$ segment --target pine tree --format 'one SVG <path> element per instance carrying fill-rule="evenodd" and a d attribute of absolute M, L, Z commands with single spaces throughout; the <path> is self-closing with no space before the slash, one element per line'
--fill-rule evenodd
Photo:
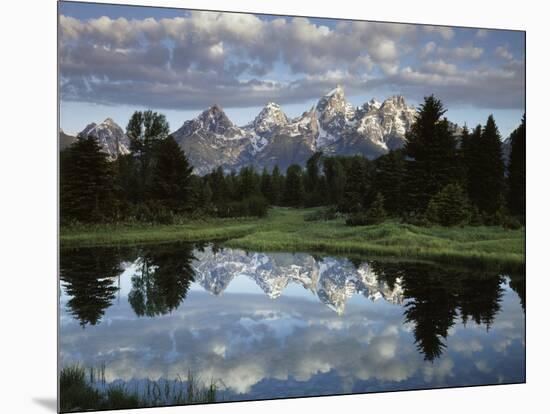
<path fill-rule="evenodd" d="M 323 159 L 323 171 L 326 178 L 326 182 L 328 191 L 328 203 L 335 205 L 339 205 L 342 198 L 346 179 L 344 169 L 339 160 L 333 157 L 327 157 Z"/>
<path fill-rule="evenodd" d="M 425 98 L 424 103 L 420 106 L 417 118 L 407 136 L 407 142 L 404 149 L 405 155 L 409 157 L 408 168 L 409 181 L 407 185 L 409 190 L 409 204 L 412 209 L 418 212 L 424 212 L 430 199 L 446 185 L 457 181 L 459 174 L 457 151 L 457 144 L 450 125 L 447 119 L 442 117 L 446 111 L 441 102 L 432 95 Z"/>
<path fill-rule="evenodd" d="M 210 184 L 212 191 L 212 202 L 216 205 L 221 205 L 229 201 L 230 196 L 229 191 L 227 180 L 224 174 L 223 170 L 221 166 L 219 166 L 209 175 L 208 180 Z"/>
<path fill-rule="evenodd" d="M 301 205 L 304 199 L 304 190 L 302 174 L 302 170 L 299 165 L 293 164 L 288 167 L 286 175 L 285 186 L 285 194 L 284 199 L 286 204 L 293 207 L 297 207 Z"/>
<path fill-rule="evenodd" d="M 319 163 L 322 156 L 322 152 L 316 152 L 306 161 L 306 177 L 304 185 L 305 189 L 308 193 L 312 193 L 316 190 L 318 182 L 319 176 Z"/>
<path fill-rule="evenodd" d="M 406 186 L 406 167 L 403 152 L 399 151 L 391 151 L 387 154 L 380 157 L 375 161 L 374 192 L 380 193 L 384 198 L 384 204 L 387 211 L 392 214 L 398 214 L 406 208 L 404 195 Z"/>
<path fill-rule="evenodd" d="M 452 226 L 466 223 L 468 221 L 470 208 L 467 197 L 463 189 L 458 184 L 454 183 L 446 186 L 430 200 L 426 213 L 427 218 L 432 222 L 446 226 Z"/>
<path fill-rule="evenodd" d="M 115 175 L 115 183 L 116 197 L 119 203 L 127 207 L 140 201 L 142 195 L 140 192 L 141 187 L 140 178 L 139 161 L 131 154 L 126 154 L 124 155 L 119 155 L 114 162 L 113 160 Z"/>
<path fill-rule="evenodd" d="M 189 190 L 189 179 L 192 173 L 193 168 L 187 159 L 184 152 L 175 141 L 171 135 L 157 144 L 155 155 L 155 161 L 152 170 L 152 178 L 149 193 L 152 199 L 159 201 L 166 207 L 173 211 L 182 209 L 190 201 Z"/>
<path fill-rule="evenodd" d="M 260 191 L 259 186 L 259 177 L 254 170 L 253 167 L 243 167 L 239 173 L 238 180 L 239 184 L 238 185 L 237 196 L 239 200 L 242 200 L 249 197 L 253 195 L 258 195 Z"/>
<path fill-rule="evenodd" d="M 227 199 L 230 200 L 235 200 L 236 198 L 237 191 L 238 187 L 238 179 L 236 174 L 235 171 L 231 171 L 226 177 L 225 175 L 225 181 L 227 193 Z"/>
<path fill-rule="evenodd" d="M 355 212 L 349 216 L 346 220 L 346 225 L 353 226 L 357 226 L 372 225 L 382 223 L 386 219 L 387 215 L 386 211 L 384 207 L 384 197 L 379 193 L 377 193 L 374 198 L 374 199 L 369 208 L 365 211 L 361 211 Z"/>
<path fill-rule="evenodd" d="M 346 179 L 343 196 L 339 208 L 340 211 L 347 212 L 358 212 L 362 210 L 366 192 L 366 169 L 363 160 L 365 159 L 358 157 L 354 157 L 351 161 L 350 167 L 348 172 L 346 175 Z"/>
<path fill-rule="evenodd" d="M 279 166 L 275 165 L 272 172 L 272 178 L 273 194 L 271 199 L 269 200 L 272 205 L 277 205 L 281 202 L 284 191 L 284 179 L 280 172 Z"/>
<path fill-rule="evenodd" d="M 262 194 L 269 202 L 269 203 L 273 204 L 275 199 L 274 194 L 274 189 L 272 177 L 264 166 L 261 177 L 261 181 L 260 185 Z"/>
<path fill-rule="evenodd" d="M 477 191 L 473 200 L 481 212 L 488 214 L 495 214 L 503 205 L 504 177 L 504 165 L 502 153 L 502 145 L 500 135 L 492 114 L 490 115 L 484 128 L 479 142 L 481 147 L 477 159 L 479 171 L 475 176 Z"/>
<path fill-rule="evenodd" d="M 520 126 L 511 133 L 510 140 L 511 150 L 510 154 L 508 182 L 509 188 L 509 207 L 511 212 L 516 215 L 525 216 L 526 208 L 526 123 L 524 114 Z"/>
<path fill-rule="evenodd" d="M 483 160 L 481 159 L 483 150 L 481 137 L 483 129 L 481 125 L 477 125 L 468 137 L 467 141 L 462 146 L 463 157 L 465 168 L 465 188 L 469 198 L 477 209 L 479 200 L 482 196 L 481 194 L 482 190 L 478 177 L 484 174 L 484 169 Z"/>
<path fill-rule="evenodd" d="M 83 222 L 94 222 L 112 218 L 114 214 L 114 180 L 112 166 L 95 138 L 91 137 L 80 138 L 72 145 L 62 152 L 60 164 L 60 213 L 62 221 L 76 220 Z"/>
<path fill-rule="evenodd" d="M 199 191 L 199 199 L 198 197 L 199 206 L 204 209 L 207 210 L 211 207 L 210 206 L 212 199 L 212 190 L 208 182 L 206 182 L 208 181 L 204 182 Z"/>
<path fill-rule="evenodd" d="M 386 219 L 387 215 L 386 211 L 384 207 L 385 203 L 384 197 L 379 193 L 377 193 L 372 203 L 368 209 L 367 208 L 366 214 L 369 224 L 377 224 L 382 222 Z"/>
<path fill-rule="evenodd" d="M 465 123 L 462 129 L 460 140 L 460 149 L 458 153 L 460 166 L 460 181 L 461 185 L 465 188 L 467 187 L 468 173 L 469 160 L 470 152 L 471 136 L 470 132 L 466 123 Z"/>

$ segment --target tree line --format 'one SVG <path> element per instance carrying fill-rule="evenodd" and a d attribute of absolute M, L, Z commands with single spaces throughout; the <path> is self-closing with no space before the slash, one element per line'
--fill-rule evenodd
<path fill-rule="evenodd" d="M 135 112 L 127 124 L 126 133 L 130 140 L 130 154 L 120 155 L 111 163 L 95 138 L 82 136 L 72 145 L 60 153 L 60 202 L 62 223 L 73 222 L 137 221 L 171 223 L 179 217 L 203 215 L 223 217 L 264 216 L 270 206 L 307 207 L 326 206 L 312 220 L 345 215 L 349 225 L 374 224 L 393 217 L 417 224 L 435 223 L 448 226 L 462 224 L 520 226 L 525 217 L 525 115 L 510 137 L 511 148 L 508 166 L 504 162 L 502 140 L 493 116 L 489 116 L 485 125 L 473 128 L 463 127 L 461 136 L 457 137 L 454 126 L 444 117 L 446 110 L 437 98 L 429 95 L 420 106 L 418 116 L 407 135 L 405 147 L 372 160 L 359 156 L 328 156 L 316 151 L 304 166 L 290 165 L 284 173 L 276 166 L 270 171 L 264 168 L 261 172 L 250 166 L 229 172 L 220 167 L 203 176 L 196 175 L 184 152 L 169 133 L 169 127 L 164 115 L 151 111 Z"/>

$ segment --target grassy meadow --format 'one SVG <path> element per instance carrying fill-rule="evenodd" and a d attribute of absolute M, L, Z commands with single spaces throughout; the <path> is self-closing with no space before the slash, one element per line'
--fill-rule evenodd
<path fill-rule="evenodd" d="M 229 247 L 260 251 L 296 251 L 319 252 L 347 255 L 368 255 L 380 257 L 394 257 L 402 259 L 416 259 L 478 265 L 524 266 L 525 258 L 525 229 L 513 230 L 497 227 L 478 226 L 474 227 L 443 227 L 439 226 L 423 227 L 391 221 L 369 226 L 346 226 L 344 219 L 311 221 L 304 219 L 317 209 L 271 208 L 266 218 L 215 219 L 196 220 L 168 225 L 116 224 L 67 226 L 61 228 L 60 239 L 62 247 L 76 247 L 108 245 L 153 243 L 183 241 L 192 242 L 219 240 Z"/>

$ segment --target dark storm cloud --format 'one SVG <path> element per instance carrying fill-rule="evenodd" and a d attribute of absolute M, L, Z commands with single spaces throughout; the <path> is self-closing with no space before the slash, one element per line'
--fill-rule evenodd
<path fill-rule="evenodd" d="M 245 14 L 202 12 L 192 12 L 188 16 L 160 19 L 149 18 L 140 20 L 102 18 L 82 20 L 60 15 L 60 50 L 61 96 L 63 100 L 111 104 L 129 104 L 179 109 L 201 109 L 214 103 L 229 107 L 242 107 L 262 105 L 267 101 L 277 101 L 281 104 L 299 102 L 317 97 L 338 84 L 345 86 L 349 94 L 393 85 L 420 96 L 430 93 L 440 93 L 450 102 L 466 102 L 476 106 L 523 107 L 523 62 L 508 58 L 503 49 L 489 53 L 472 43 L 458 44 L 453 28 L 427 27 L 410 25 L 343 21 L 328 25 L 322 21 L 303 18 L 283 18 L 267 19 Z M 487 56 L 499 58 L 499 66 L 489 67 L 483 59 Z M 473 62 L 475 66 L 462 67 L 462 62 Z M 480 39 L 473 30 L 471 39 Z"/>

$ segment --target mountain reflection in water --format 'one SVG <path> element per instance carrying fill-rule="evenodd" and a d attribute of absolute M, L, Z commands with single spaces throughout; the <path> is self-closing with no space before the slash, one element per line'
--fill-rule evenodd
<path fill-rule="evenodd" d="M 524 381 L 524 334 L 525 276 L 487 270 L 483 271 L 424 263 L 370 261 L 287 253 L 249 253 L 236 249 L 221 249 L 214 245 L 165 244 L 135 248 L 103 248 L 63 250 L 61 254 L 62 313 L 60 342 L 62 363 L 107 364 L 107 375 L 110 380 L 134 381 L 145 378 L 166 378 L 182 374 L 191 369 L 209 378 L 220 378 L 227 387 L 226 399 L 247 399 L 461 385 Z"/>

